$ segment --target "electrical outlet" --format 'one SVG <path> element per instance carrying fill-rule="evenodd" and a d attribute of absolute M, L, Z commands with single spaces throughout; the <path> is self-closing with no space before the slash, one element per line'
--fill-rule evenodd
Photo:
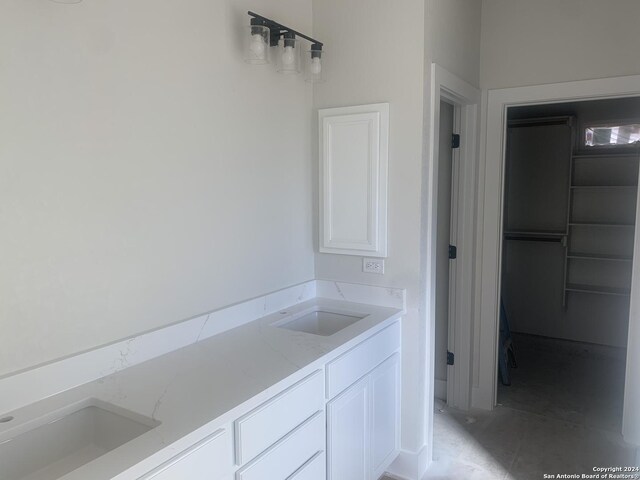
<path fill-rule="evenodd" d="M 376 258 L 363 258 L 363 272 L 368 273 L 380 274 L 384 274 L 384 259 Z"/>

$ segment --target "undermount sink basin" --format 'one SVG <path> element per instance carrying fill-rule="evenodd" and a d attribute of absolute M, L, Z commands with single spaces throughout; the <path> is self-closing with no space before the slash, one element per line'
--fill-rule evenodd
<path fill-rule="evenodd" d="M 296 315 L 279 321 L 271 325 L 280 328 L 322 336 L 330 336 L 357 322 L 366 316 L 358 313 L 340 311 L 321 307 L 314 307 L 311 311 L 307 310 Z"/>
<path fill-rule="evenodd" d="M 9 429 L 0 434 L 0 479 L 5 480 L 52 480 L 57 479 L 139 436 L 157 426 L 159 422 L 101 401 L 90 399 Z M 0 426 L 8 426 L 17 419 L 6 417 L 0 420 Z"/>

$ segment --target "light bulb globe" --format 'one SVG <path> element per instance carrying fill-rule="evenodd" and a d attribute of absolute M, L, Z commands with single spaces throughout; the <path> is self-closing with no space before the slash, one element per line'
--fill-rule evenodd
<path fill-rule="evenodd" d="M 316 57 L 312 59 L 311 64 L 309 68 L 310 69 L 310 73 L 314 75 L 318 75 L 322 72 L 322 67 L 320 59 Z"/>
<path fill-rule="evenodd" d="M 294 49 L 292 47 L 286 46 L 282 54 L 282 61 L 283 65 L 289 66 L 293 64 L 295 61 Z"/>
<path fill-rule="evenodd" d="M 254 34 L 251 39 L 250 50 L 251 52 L 256 58 L 263 59 L 265 54 L 266 48 L 263 38 L 260 34 Z"/>

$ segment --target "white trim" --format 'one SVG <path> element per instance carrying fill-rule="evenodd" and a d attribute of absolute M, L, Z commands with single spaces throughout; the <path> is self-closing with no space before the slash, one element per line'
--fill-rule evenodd
<path fill-rule="evenodd" d="M 428 389 L 425 408 L 427 413 L 427 439 L 431 449 L 433 434 L 433 406 L 435 390 L 434 370 L 435 366 L 435 314 L 437 216 L 439 133 L 440 101 L 444 99 L 454 104 L 459 110 L 461 143 L 459 154 L 457 213 L 457 223 L 458 257 L 456 265 L 456 280 L 455 317 L 451 319 L 453 336 L 450 340 L 456 359 L 455 365 L 448 369 L 448 404 L 466 411 L 471 406 L 471 381 L 473 294 L 474 248 L 477 172 L 476 164 L 478 104 L 480 100 L 480 91 L 434 63 L 431 69 L 431 112 L 429 138 L 429 155 L 426 175 L 427 209 L 426 301 L 430 343 L 427 347 L 428 356 L 427 381 Z"/>
<path fill-rule="evenodd" d="M 439 400 L 446 402 L 447 398 L 447 382 L 446 380 L 442 380 L 436 379 L 435 381 L 434 392 L 434 397 Z"/>
<path fill-rule="evenodd" d="M 502 233 L 502 213 L 505 124 L 507 107 L 520 105 L 554 103 L 634 96 L 640 95 L 640 75 L 522 87 L 489 90 L 486 99 L 485 149 L 481 157 L 480 172 L 481 183 L 478 198 L 478 259 L 476 281 L 480 286 L 476 302 L 476 311 L 480 312 L 480 320 L 476 329 L 476 346 L 477 370 L 474 385 L 473 407 L 492 410 L 496 403 L 497 381 L 497 352 Z M 634 269 L 640 262 L 640 256 L 634 256 Z M 632 301 L 639 295 L 632 291 Z M 640 320 L 631 318 L 630 323 Z"/>
<path fill-rule="evenodd" d="M 413 452 L 401 449 L 399 454 L 387 470 L 387 474 L 393 478 L 406 479 L 422 479 L 426 473 L 427 469 L 431 462 L 431 450 L 428 446 L 424 446 L 419 452 Z"/>

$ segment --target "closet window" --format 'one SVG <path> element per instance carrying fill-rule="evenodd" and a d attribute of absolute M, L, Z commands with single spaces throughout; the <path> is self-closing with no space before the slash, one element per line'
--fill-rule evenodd
<path fill-rule="evenodd" d="M 640 142 L 640 123 L 633 123 L 635 124 L 611 125 L 588 126 L 585 130 L 585 146 L 593 147 L 600 146 L 605 146 L 628 145 Z"/>

